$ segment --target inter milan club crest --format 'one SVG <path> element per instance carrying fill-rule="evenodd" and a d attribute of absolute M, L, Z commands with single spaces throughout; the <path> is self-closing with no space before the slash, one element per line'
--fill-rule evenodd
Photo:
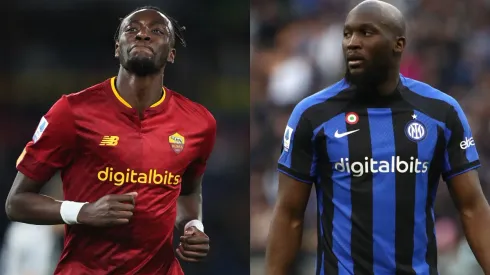
<path fill-rule="evenodd" d="M 353 125 L 358 123 L 359 119 L 359 117 L 357 113 L 353 112 L 349 112 L 348 114 L 347 112 L 345 119 L 346 123 Z"/>
<path fill-rule="evenodd" d="M 178 133 L 175 133 L 169 136 L 169 143 L 174 152 L 178 154 L 184 149 L 185 142 L 185 138 L 183 136 Z"/>
<path fill-rule="evenodd" d="M 414 120 L 408 122 L 406 126 L 405 127 L 405 133 L 408 138 L 413 141 L 416 142 L 423 140 L 427 135 L 427 130 L 423 123 L 421 121 L 417 120 L 417 118 L 416 114 L 413 114 L 412 117 Z"/>

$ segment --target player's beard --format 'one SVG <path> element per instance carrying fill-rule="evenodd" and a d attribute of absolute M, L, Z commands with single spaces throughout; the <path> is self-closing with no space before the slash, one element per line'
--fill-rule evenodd
<path fill-rule="evenodd" d="M 391 66 L 388 59 L 383 58 L 379 58 L 380 62 L 374 62 L 367 64 L 362 73 L 356 74 L 352 74 L 346 63 L 345 80 L 349 83 L 357 87 L 362 90 L 370 91 L 374 92 L 376 87 L 380 84 L 387 80 Z"/>
<path fill-rule="evenodd" d="M 120 60 L 120 64 L 128 71 L 136 75 L 137 76 L 142 77 L 159 73 L 164 64 L 159 64 L 151 58 L 145 57 L 129 57 L 124 63 L 124 60 Z"/>

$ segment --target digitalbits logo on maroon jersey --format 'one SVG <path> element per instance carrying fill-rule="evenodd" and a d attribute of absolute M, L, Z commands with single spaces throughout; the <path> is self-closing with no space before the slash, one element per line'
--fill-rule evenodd
<path fill-rule="evenodd" d="M 175 133 L 169 136 L 169 143 L 174 152 L 178 154 L 184 149 L 185 142 L 185 138 L 181 135 L 179 133 Z"/>
<path fill-rule="evenodd" d="M 171 172 L 167 170 L 163 171 L 163 173 L 158 172 L 156 169 L 151 169 L 147 172 L 139 171 L 134 170 L 129 168 L 124 171 L 118 171 L 111 167 L 105 167 L 105 169 L 98 172 L 97 177 L 100 182 L 110 182 L 117 186 L 121 186 L 127 183 L 131 183 L 162 185 L 176 185 L 180 184 L 182 180 L 182 176 Z"/>

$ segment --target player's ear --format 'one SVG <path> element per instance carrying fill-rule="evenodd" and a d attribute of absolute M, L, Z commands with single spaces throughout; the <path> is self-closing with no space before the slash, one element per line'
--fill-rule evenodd
<path fill-rule="evenodd" d="M 116 41 L 115 46 L 115 57 L 118 58 L 119 58 L 120 53 L 119 46 L 119 42 Z"/>
<path fill-rule="evenodd" d="M 174 48 L 172 48 L 169 52 L 167 59 L 167 62 L 172 63 L 174 63 L 175 58 L 176 54 L 176 49 Z"/>
<path fill-rule="evenodd" d="M 398 54 L 401 54 L 403 51 L 405 47 L 406 43 L 406 38 L 402 36 L 398 37 L 397 36 L 393 51 Z"/>

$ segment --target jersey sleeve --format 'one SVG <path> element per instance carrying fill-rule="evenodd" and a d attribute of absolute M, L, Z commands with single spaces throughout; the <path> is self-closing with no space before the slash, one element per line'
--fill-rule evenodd
<path fill-rule="evenodd" d="M 35 132 L 31 141 L 25 147 L 17 162 L 17 170 L 35 181 L 42 182 L 48 181 L 56 172 L 56 171 L 65 167 L 71 162 L 73 153 L 73 148 L 76 138 L 74 120 L 67 97 L 63 95 L 42 118 Z"/>
<path fill-rule="evenodd" d="M 462 109 L 456 101 L 447 117 L 445 133 L 446 147 L 445 149 L 443 179 L 446 181 L 457 175 L 462 174 L 471 170 L 478 168 L 480 164 L 479 158 L 472 132 L 466 117 Z"/>
<path fill-rule="evenodd" d="M 186 171 L 185 178 L 197 178 L 203 175 L 205 171 L 207 162 L 213 150 L 215 143 L 217 131 L 217 126 L 216 121 L 213 116 L 209 113 L 209 119 L 208 126 L 205 132 L 203 141 L 201 147 L 201 153 L 199 157 L 192 163 Z"/>
<path fill-rule="evenodd" d="M 283 137 L 281 154 L 278 163 L 278 170 L 283 173 L 299 181 L 312 184 L 316 177 L 315 172 L 316 162 L 314 158 L 313 129 L 310 121 L 304 115 L 305 108 L 301 102 L 294 109 L 288 121 Z"/>

